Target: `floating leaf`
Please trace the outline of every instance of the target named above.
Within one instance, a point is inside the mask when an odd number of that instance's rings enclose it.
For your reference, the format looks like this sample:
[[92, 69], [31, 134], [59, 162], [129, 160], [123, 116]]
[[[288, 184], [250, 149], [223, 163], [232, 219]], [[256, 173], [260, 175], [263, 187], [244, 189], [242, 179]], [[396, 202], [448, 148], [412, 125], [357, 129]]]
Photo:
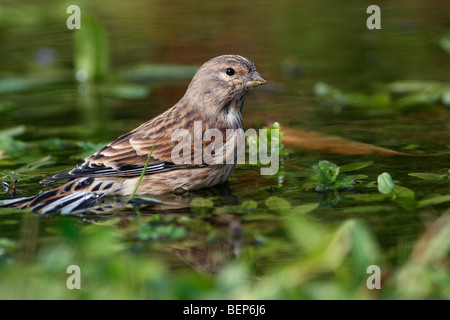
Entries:
[[265, 204], [270, 210], [277, 211], [275, 212], [281, 213], [285, 212], [291, 208], [291, 204], [286, 200], [282, 198], [274, 196], [273, 196], [266, 199]]
[[412, 211], [416, 206], [415, 196], [414, 192], [410, 189], [402, 186], [396, 185], [392, 188], [393, 193], [393, 197], [392, 199], [393, 201], [404, 209], [410, 211]]
[[363, 174], [360, 174], [356, 175], [352, 175], [353, 179], [356, 180], [362, 180], [368, 178], [368, 176]]
[[440, 100], [441, 96], [441, 92], [422, 92], [418, 93], [410, 94], [409, 95], [399, 99], [395, 101], [395, 104], [396, 108], [401, 109], [409, 109], [416, 106], [426, 105], [430, 105], [436, 103]]
[[293, 207], [290, 211], [291, 213], [296, 214], [306, 214], [318, 208], [318, 205], [315, 203], [311, 203], [309, 204], [305, 204]]
[[448, 202], [450, 201], [450, 195], [439, 195], [441, 196], [437, 196], [419, 201], [417, 205], [420, 208], [432, 205], [435, 205], [443, 203]]
[[404, 198], [407, 198], [414, 199], [414, 192], [410, 189], [406, 187], [397, 185], [395, 185], [392, 189], [392, 190], [396, 196]]
[[252, 200], [248, 200], [241, 203], [243, 204], [237, 205], [226, 205], [216, 208], [218, 209], [214, 212], [217, 214], [230, 213], [239, 213], [243, 214], [256, 211], [257, 209], [258, 204], [256, 201]]
[[359, 162], [347, 164], [340, 166], [340, 172], [344, 172], [355, 171], [369, 166], [373, 164], [375, 162], [373, 161], [366, 161], [364, 162]]
[[392, 190], [395, 185], [390, 175], [390, 174], [385, 172], [378, 176], [377, 181], [378, 185], [378, 189], [380, 193], [387, 194], [391, 193]]
[[313, 166], [314, 171], [317, 173], [318, 177], [317, 182], [316, 191], [339, 190], [347, 189], [352, 187], [355, 182], [354, 178], [350, 176], [346, 176], [344, 173], [340, 173], [340, 168], [334, 163], [324, 160], [318, 162], [318, 164]]
[[398, 80], [400, 81], [395, 81], [387, 84], [383, 86], [383, 89], [396, 94], [408, 94], [426, 91], [435, 91], [436, 88], [440, 88], [442, 85], [442, 83], [436, 81], [414, 80]]
[[408, 173], [409, 176], [412, 176], [421, 179], [431, 181], [442, 181], [443, 179], [446, 175], [442, 175], [434, 173]]
[[345, 176], [345, 174], [340, 174], [336, 180], [337, 191], [338, 190], [343, 190], [341, 189], [351, 188], [352, 186], [355, 182], [354, 178], [351, 176]]
[[251, 200], [247, 200], [242, 203], [241, 206], [245, 211], [254, 211], [256, 210], [258, 205], [256, 201]]

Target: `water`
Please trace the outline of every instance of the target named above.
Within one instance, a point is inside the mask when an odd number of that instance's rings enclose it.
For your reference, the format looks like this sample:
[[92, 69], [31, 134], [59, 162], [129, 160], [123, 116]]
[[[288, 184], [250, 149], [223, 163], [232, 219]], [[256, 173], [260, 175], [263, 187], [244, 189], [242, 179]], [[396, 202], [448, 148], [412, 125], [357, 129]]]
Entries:
[[[275, 3], [261, 0], [243, 4], [239, 1], [217, 2], [175, 1], [170, 5], [162, 1], [138, 1], [111, 4], [107, 1], [81, 2], [82, 14], [92, 14], [105, 27], [110, 47], [109, 83], [118, 84], [114, 77], [121, 71], [145, 63], [160, 64], [167, 63], [197, 66], [214, 56], [231, 53], [240, 54], [254, 60], [261, 74], [271, 83], [248, 94], [244, 110], [244, 126], [258, 129], [270, 120], [303, 130], [311, 130], [404, 152], [415, 153], [445, 152], [449, 150], [450, 110], [439, 102], [417, 106], [398, 113], [369, 107], [337, 106], [316, 98], [313, 86], [318, 82], [325, 82], [345, 92], [376, 93], [380, 85], [404, 79], [449, 81], [449, 56], [438, 43], [446, 30], [448, 11], [445, 4], [404, 1], [382, 5], [382, 30], [366, 29], [366, 5], [360, 1], [348, 1], [345, 6], [329, 1], [310, 2], [281, 0]], [[96, 144], [107, 143], [167, 109], [182, 98], [190, 78], [145, 80], [141, 84], [150, 91], [147, 97], [136, 99], [117, 98], [115, 94], [101, 94], [103, 86], [82, 87], [70, 80], [73, 61], [73, 31], [65, 28], [65, 4], [48, 1], [38, 5], [30, 1], [17, 5], [0, 5], [0, 22], [3, 8], [8, 16], [0, 25], [0, 77], [40, 77], [64, 70], [68, 72], [60, 81], [23, 90], [2, 91], [0, 98], [0, 130], [24, 125], [26, 131], [14, 138], [30, 143], [40, 143], [57, 137], [67, 144], [63, 147], [47, 147], [29, 155], [30, 163], [50, 154], [53, 162], [37, 168], [18, 183], [18, 195], [31, 195], [42, 189], [38, 182], [46, 176], [69, 169], [81, 161], [80, 150], [74, 141], [89, 141]], [[177, 219], [186, 215], [197, 221], [199, 225], [185, 240], [195, 244], [184, 248], [154, 248], [148, 252], [167, 262], [173, 272], [192, 267], [200, 272], [217, 272], [225, 262], [234, 259], [244, 248], [254, 246], [260, 237], [281, 243], [279, 248], [270, 252], [270, 262], [265, 253], [255, 254], [255, 264], [261, 269], [286, 263], [295, 255], [295, 248], [289, 247], [280, 217], [264, 207], [264, 201], [271, 196], [281, 197], [294, 205], [320, 202], [322, 195], [302, 188], [314, 164], [323, 159], [342, 165], [363, 161], [374, 161], [373, 165], [356, 172], [367, 176], [362, 185], [376, 180], [380, 173], [389, 172], [397, 183], [414, 190], [417, 199], [450, 192], [448, 181], [428, 182], [407, 175], [413, 172], [448, 173], [449, 156], [413, 157], [370, 155], [363, 156], [341, 155], [288, 148], [289, 155], [283, 160], [283, 172], [276, 177], [259, 176], [259, 168], [241, 165], [230, 178], [229, 189], [196, 194], [201, 197], [216, 195], [215, 204], [222, 214], [211, 216], [197, 215], [189, 209], [190, 198], [171, 198], [181, 207], [175, 210], [143, 209], [142, 214], [164, 213]], [[405, 261], [412, 246], [428, 224], [448, 208], [448, 203], [409, 212], [387, 200], [373, 203], [360, 203], [347, 198], [347, 194], [377, 191], [356, 187], [344, 194], [334, 206], [314, 210], [314, 219], [326, 225], [335, 226], [349, 218], [359, 218], [369, 225], [390, 261], [395, 264]], [[58, 237], [57, 227], [67, 219], [80, 222], [79, 228], [103, 218], [52, 217], [38, 219], [32, 223], [35, 247]], [[19, 241], [31, 226], [22, 215], [10, 211], [0, 217], [0, 237]], [[250, 200], [259, 202], [256, 211], [246, 216], [223, 205], [235, 205]], [[134, 209], [117, 209], [114, 215], [136, 216]], [[0, 168], [14, 170], [28, 163], [22, 160]]]

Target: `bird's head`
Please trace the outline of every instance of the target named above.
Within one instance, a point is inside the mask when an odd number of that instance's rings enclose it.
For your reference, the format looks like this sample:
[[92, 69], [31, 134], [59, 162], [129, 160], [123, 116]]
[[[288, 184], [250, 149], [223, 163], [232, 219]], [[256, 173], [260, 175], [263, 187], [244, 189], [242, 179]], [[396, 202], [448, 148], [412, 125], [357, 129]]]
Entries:
[[192, 80], [186, 93], [186, 96], [199, 101], [205, 106], [216, 109], [219, 111], [227, 107], [234, 101], [238, 101], [242, 100], [249, 89], [261, 85], [266, 84], [268, 81], [257, 72], [255, 64], [247, 58], [237, 55], [223, 55], [214, 58], [203, 64], [199, 69]]

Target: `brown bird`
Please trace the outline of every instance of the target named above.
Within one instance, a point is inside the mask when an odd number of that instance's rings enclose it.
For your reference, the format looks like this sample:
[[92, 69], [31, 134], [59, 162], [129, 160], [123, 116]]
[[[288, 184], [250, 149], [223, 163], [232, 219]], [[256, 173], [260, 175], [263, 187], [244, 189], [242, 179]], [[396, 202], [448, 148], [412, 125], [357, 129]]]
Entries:
[[[237, 137], [231, 134], [227, 137], [228, 129], [242, 129], [242, 116], [241, 112], [248, 89], [268, 83], [257, 71], [254, 63], [246, 58], [238, 55], [224, 55], [212, 59], [203, 64], [196, 73], [181, 100], [168, 110], [118, 138], [96, 152], [71, 170], [42, 180], [42, 184], [50, 184], [63, 179], [70, 179], [65, 184], [38, 195], [1, 201], [2, 206], [28, 209], [45, 214], [60, 212], [64, 214], [83, 211], [96, 203], [98, 199], [106, 195], [120, 195], [127, 196], [132, 194], [144, 169], [145, 173], [137, 190], [136, 195], [152, 195], [183, 190], [193, 190], [212, 186], [225, 182], [232, 173], [236, 165], [239, 147]], [[205, 139], [205, 132], [222, 133], [213, 139]], [[204, 158], [205, 150], [210, 154], [209, 160]], [[177, 132], [182, 132], [178, 136], [172, 137]], [[230, 155], [233, 161], [226, 161]]]

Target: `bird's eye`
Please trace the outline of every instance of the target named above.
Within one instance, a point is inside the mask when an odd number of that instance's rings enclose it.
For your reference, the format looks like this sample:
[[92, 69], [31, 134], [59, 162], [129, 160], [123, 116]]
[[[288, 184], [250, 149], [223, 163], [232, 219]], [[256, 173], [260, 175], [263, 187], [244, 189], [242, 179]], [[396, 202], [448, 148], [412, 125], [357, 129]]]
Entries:
[[229, 68], [226, 70], [226, 74], [229, 76], [231, 76], [235, 74], [235, 70], [233, 68]]

